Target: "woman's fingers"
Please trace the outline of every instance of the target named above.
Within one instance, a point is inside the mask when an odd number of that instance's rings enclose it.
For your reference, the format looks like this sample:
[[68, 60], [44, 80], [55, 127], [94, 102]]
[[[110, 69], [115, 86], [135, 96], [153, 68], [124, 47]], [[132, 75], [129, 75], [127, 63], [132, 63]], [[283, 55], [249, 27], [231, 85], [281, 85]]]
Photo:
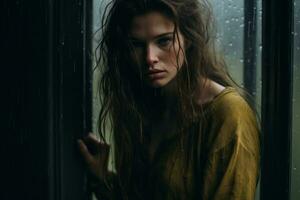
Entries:
[[78, 142], [79, 150], [83, 157], [85, 161], [90, 172], [96, 177], [100, 178], [100, 179], [104, 177], [107, 171], [108, 160], [110, 147], [109, 145], [103, 142], [98, 141], [94, 136], [90, 135], [88, 135], [84, 140], [78, 139]]
[[96, 138], [96, 136], [94, 134], [90, 133], [83, 139], [85, 145], [87, 149], [90, 153], [90, 154], [94, 155], [105, 152], [107, 147], [110, 146]]
[[98, 140], [100, 139], [97, 139], [95, 135], [91, 133], [89, 133], [84, 139], [84, 140], [97, 145], [97, 144], [102, 143]]
[[93, 157], [90, 153], [87, 147], [84, 142], [80, 139], [76, 141], [78, 141], [79, 150], [82, 155], [84, 159], [88, 164], [92, 163], [94, 158]]

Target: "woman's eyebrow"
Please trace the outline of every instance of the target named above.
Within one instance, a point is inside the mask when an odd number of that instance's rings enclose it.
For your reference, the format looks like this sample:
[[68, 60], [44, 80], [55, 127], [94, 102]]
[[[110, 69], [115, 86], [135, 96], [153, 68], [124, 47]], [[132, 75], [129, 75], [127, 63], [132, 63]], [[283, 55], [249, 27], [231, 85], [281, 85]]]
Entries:
[[172, 32], [166, 32], [168, 33], [164, 33], [156, 36], [152, 39], [157, 39], [168, 36], [175, 34]]
[[[169, 36], [174, 34], [174, 32], [168, 32], [166, 33], [160, 34], [153, 37], [152, 39], [158, 39], [164, 37]], [[131, 36], [128, 38], [133, 41], [143, 41], [143, 39], [137, 37]]]

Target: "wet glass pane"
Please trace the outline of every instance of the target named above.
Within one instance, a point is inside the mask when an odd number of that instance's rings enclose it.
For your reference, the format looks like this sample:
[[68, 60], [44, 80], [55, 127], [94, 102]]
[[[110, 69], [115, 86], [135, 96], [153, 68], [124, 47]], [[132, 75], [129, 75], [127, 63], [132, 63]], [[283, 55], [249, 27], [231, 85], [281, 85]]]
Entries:
[[243, 45], [244, 23], [244, 0], [221, 0], [223, 1], [216, 0], [212, 0], [213, 11], [215, 15], [217, 32], [217, 43], [220, 52], [224, 54], [225, 59], [228, 66], [228, 69], [233, 77], [237, 83], [242, 84], [243, 82], [243, 61], [244, 63], [243, 54]]
[[296, 200], [300, 199], [300, 173], [299, 169], [300, 165], [300, 148], [299, 144], [300, 140], [300, 87], [300, 35], [299, 37], [300, 31], [300, 0], [295, 0], [294, 6], [294, 60], [293, 95], [293, 120], [292, 143], [292, 171], [291, 176], [292, 174], [291, 181], [291, 200]]
[[261, 61], [262, 51], [262, 8], [262, 0], [257, 0], [257, 10], [256, 8], [257, 16], [257, 23], [256, 30], [257, 28], [256, 34], [257, 38], [256, 45], [256, 93], [254, 94], [256, 98], [256, 104], [257, 110], [259, 115], [261, 115], [261, 105], [262, 87], [262, 83], [261, 74], [262, 68], [261, 64], [262, 60]]
[[[94, 35], [92, 44], [93, 46], [93, 53], [95, 53], [95, 50], [97, 46], [97, 40], [99, 37], [99, 35], [97, 35], [97, 31], [100, 27], [101, 23], [101, 14], [103, 11], [105, 5], [105, 1], [101, 0], [93, 0], [93, 33]], [[97, 69], [94, 69], [93, 74], [93, 96], [92, 94], [93, 100], [93, 104], [92, 115], [93, 117], [92, 122], [93, 132], [96, 133], [97, 131], [97, 120], [100, 108], [99, 105], [99, 100], [97, 92], [97, 83], [99, 78], [98, 74], [99, 74]], [[95, 57], [93, 57], [93, 69], [95, 65]]]

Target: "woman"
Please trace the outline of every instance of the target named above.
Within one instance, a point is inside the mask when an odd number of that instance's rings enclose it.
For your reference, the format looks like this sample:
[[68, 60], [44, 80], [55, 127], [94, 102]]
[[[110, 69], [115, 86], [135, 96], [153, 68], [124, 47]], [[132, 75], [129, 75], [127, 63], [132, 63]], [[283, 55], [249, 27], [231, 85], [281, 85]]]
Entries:
[[[79, 147], [93, 178], [92, 184], [94, 192], [99, 199], [192, 199], [215, 200], [253, 200], [259, 172], [259, 128], [253, 111], [230, 77], [226, 72], [224, 64], [214, 51], [211, 15], [208, 3], [204, 0], [113, 0], [108, 6], [104, 15], [102, 39], [99, 46], [100, 54], [99, 64], [102, 74], [100, 89], [102, 107], [99, 117], [100, 142], [91, 135], [83, 140], [79, 140]], [[115, 172], [108, 172], [107, 165], [109, 147], [104, 140], [107, 125], [109, 120], [113, 137]]]

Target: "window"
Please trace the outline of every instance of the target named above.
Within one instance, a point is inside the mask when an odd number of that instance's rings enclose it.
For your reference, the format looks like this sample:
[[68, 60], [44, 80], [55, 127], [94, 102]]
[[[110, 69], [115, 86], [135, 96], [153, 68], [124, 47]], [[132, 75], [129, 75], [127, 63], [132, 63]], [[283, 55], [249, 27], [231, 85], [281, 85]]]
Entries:
[[294, 3], [294, 54], [293, 77], [293, 120], [292, 143], [292, 161], [291, 184], [291, 200], [295, 200], [300, 198], [300, 170], [299, 172], [300, 164], [300, 149], [299, 145], [300, 139], [300, 87], [299, 89], [300, 83], [300, 27], [300, 0], [295, 0]]

